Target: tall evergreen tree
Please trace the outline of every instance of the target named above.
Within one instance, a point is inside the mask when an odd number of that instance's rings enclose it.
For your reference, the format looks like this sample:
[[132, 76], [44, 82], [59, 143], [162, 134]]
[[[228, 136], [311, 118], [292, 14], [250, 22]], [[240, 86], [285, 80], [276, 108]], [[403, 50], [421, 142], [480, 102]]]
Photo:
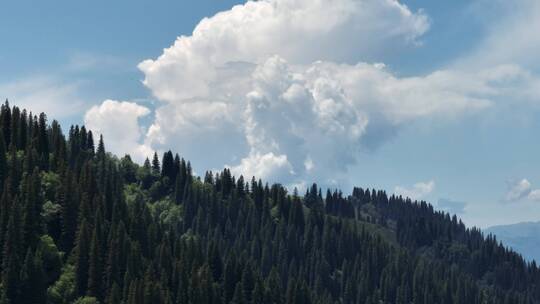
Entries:
[[47, 283], [42, 261], [42, 255], [40, 251], [38, 251], [34, 254], [29, 250], [27, 253], [21, 272], [21, 288], [20, 303], [35, 304], [46, 303], [46, 295]]
[[11, 108], [9, 104], [9, 101], [6, 99], [5, 103], [1, 106], [0, 111], [0, 117], [1, 127], [3, 132], [3, 136], [4, 142], [7, 147], [9, 147], [10, 143], [12, 129], [11, 131]]
[[9, 220], [5, 236], [3, 252], [2, 267], [2, 286], [6, 295], [6, 298], [11, 302], [16, 304], [19, 299], [19, 295], [20, 279], [19, 275], [20, 269], [22, 263], [21, 258], [22, 246], [21, 242], [22, 238], [22, 233], [19, 203], [18, 198], [15, 198], [12, 206]]
[[[87, 141], [86, 146], [87, 150], [91, 153], [92, 156], [95, 152], [95, 146], [94, 142], [93, 135], [92, 131], [90, 130], [87, 135]], [[100, 137], [100, 141], [102, 140]], [[104, 148], [103, 149], [104, 151]]]
[[24, 184], [26, 197], [25, 195], [24, 223], [23, 221], [24, 229], [24, 237], [25, 243], [32, 248], [36, 248], [37, 243], [42, 232], [42, 228], [41, 213], [42, 209], [41, 186], [40, 175], [38, 169], [36, 168], [31, 175], [27, 176]]
[[154, 152], [152, 163], [152, 170], [155, 175], [159, 175], [160, 173], [160, 163], [158, 157], [157, 152]]
[[101, 247], [99, 237], [99, 232], [94, 229], [90, 246], [89, 258], [88, 283], [88, 290], [87, 294], [98, 299], [102, 299], [102, 290], [101, 286], [103, 270], [102, 269]]
[[103, 135], [100, 135], [100, 137], [96, 154], [98, 158], [98, 159], [102, 160], [104, 158], [105, 154], [105, 147], [103, 139]]
[[4, 140], [4, 138], [2, 130], [0, 130], [0, 188], [3, 189], [4, 187], [4, 183], [7, 177], [8, 170], [7, 161], [6, 148]]
[[88, 287], [89, 269], [89, 250], [90, 240], [88, 224], [86, 219], [82, 218], [79, 228], [76, 247], [74, 249], [75, 278], [76, 290], [77, 295], [81, 296], [85, 295]]
[[173, 155], [171, 151], [166, 151], [168, 152], [165, 152], [162, 159], [162, 163], [161, 176], [168, 177], [171, 182], [173, 182], [176, 176], [176, 171], [174, 165], [174, 160]]

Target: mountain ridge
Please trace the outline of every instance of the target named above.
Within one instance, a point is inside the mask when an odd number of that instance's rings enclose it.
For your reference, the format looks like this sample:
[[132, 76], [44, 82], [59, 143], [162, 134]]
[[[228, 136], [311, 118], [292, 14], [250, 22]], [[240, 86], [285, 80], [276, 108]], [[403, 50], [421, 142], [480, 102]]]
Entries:
[[540, 221], [534, 222], [533, 220], [528, 222], [522, 222], [514, 224], [504, 225], [498, 225], [487, 228], [485, 232], [494, 234], [501, 241], [506, 245], [520, 253], [527, 259], [530, 260], [540, 261]]

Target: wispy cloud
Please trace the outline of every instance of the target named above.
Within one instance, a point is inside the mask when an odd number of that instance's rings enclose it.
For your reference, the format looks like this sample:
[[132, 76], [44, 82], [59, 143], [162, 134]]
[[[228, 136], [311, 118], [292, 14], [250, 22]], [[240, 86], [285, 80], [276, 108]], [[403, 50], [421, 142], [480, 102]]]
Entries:
[[64, 69], [69, 72], [85, 72], [99, 70], [105, 70], [111, 72], [117, 70], [122, 67], [126, 66], [127, 63], [125, 59], [120, 57], [107, 54], [101, 54], [89, 52], [81, 51], [73, 51], [68, 54], [66, 65], [64, 65]]
[[67, 81], [49, 76], [36, 76], [17, 80], [6, 83], [0, 83], [0, 98], [5, 99], [9, 99], [20, 107], [30, 110], [36, 113], [44, 112], [51, 117], [58, 118], [64, 118], [83, 113], [85, 108], [83, 99], [80, 95], [80, 90], [81, 82]]
[[447, 212], [451, 214], [455, 214], [460, 215], [465, 213], [465, 209], [468, 203], [442, 198], [438, 200], [437, 204], [437, 208], [443, 211]]

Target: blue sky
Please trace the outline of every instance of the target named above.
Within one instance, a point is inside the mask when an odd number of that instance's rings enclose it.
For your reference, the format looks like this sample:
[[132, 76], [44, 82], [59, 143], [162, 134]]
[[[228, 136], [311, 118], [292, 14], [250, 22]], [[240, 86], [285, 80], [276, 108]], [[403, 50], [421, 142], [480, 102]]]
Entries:
[[[402, 0], [397, 8], [392, 1], [340, 0], [326, 8], [324, 2], [298, 0], [295, 7], [286, 0], [267, 0], [280, 5], [272, 7], [260, 3], [230, 11], [231, 7], [244, 1], [179, 1], [57, 1], [53, 4], [30, 1], [1, 2], [0, 11], [7, 12], [0, 21], [0, 96], [36, 111], [45, 111], [66, 126], [85, 122], [104, 135], [112, 152], [131, 154], [138, 160], [154, 150], [173, 149], [192, 161], [197, 172], [229, 166], [236, 173], [253, 174], [300, 187], [314, 180], [331, 187], [369, 186], [425, 199], [443, 209], [459, 213], [466, 223], [483, 227], [540, 219], [540, 145], [537, 134], [540, 129], [538, 102], [540, 98], [539, 63], [535, 57], [540, 49], [540, 39], [530, 33], [539, 26], [540, 6], [533, 0], [506, 1], [450, 1]], [[291, 13], [305, 14], [304, 21], [283, 25]], [[334, 11], [335, 20], [319, 13]], [[221, 17], [200, 20], [225, 10]], [[271, 20], [262, 12], [271, 12], [275, 18]], [[123, 126], [124, 134], [113, 132]], [[180, 35], [186, 38], [173, 45]], [[191, 35], [197, 24], [200, 31]]]

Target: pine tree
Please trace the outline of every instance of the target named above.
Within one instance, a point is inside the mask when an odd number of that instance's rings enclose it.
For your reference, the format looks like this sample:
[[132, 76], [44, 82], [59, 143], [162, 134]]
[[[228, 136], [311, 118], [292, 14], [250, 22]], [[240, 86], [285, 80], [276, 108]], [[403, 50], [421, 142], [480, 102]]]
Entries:
[[11, 108], [9, 104], [9, 102], [6, 98], [5, 104], [1, 106], [0, 111], [1, 128], [3, 132], [4, 140], [5, 145], [9, 148], [11, 136]]
[[102, 299], [102, 289], [101, 291], [102, 274], [101, 247], [98, 235], [98, 230], [97, 232], [95, 227], [92, 236], [92, 240], [90, 246], [89, 259], [88, 282], [88, 290], [87, 294], [98, 299]]
[[234, 290], [234, 294], [231, 301], [232, 304], [248, 304], [248, 303], [244, 297], [243, 288], [242, 290], [242, 285], [239, 281]]
[[103, 160], [105, 156], [105, 147], [103, 139], [103, 135], [100, 135], [100, 137], [96, 154], [99, 160]]
[[171, 151], [166, 151], [168, 152], [165, 152], [162, 159], [162, 163], [161, 176], [164, 177], [168, 177], [170, 182], [173, 182], [176, 176], [176, 171], [174, 167], [174, 160], [173, 155]]
[[154, 152], [152, 163], [152, 171], [154, 175], [159, 175], [160, 173], [160, 163], [158, 157], [157, 152]]
[[268, 291], [267, 298], [269, 301], [269, 303], [283, 303], [284, 298], [283, 297], [283, 293], [281, 284], [281, 280], [279, 277], [278, 270], [274, 267], [273, 267], [268, 277], [267, 276], [266, 284], [268, 287]]
[[117, 283], [113, 283], [111, 290], [106, 302], [108, 304], [114, 304], [119, 303], [121, 302], [121, 298], [122, 296], [120, 292], [120, 289]]
[[185, 186], [183, 182], [182, 175], [179, 171], [175, 180], [175, 186], [174, 199], [177, 204], [178, 204], [182, 203], [184, 196], [184, 192]]
[[24, 223], [23, 221], [24, 229], [24, 236], [25, 244], [32, 248], [36, 248], [37, 243], [42, 232], [42, 220], [41, 216], [42, 206], [40, 174], [37, 167], [32, 174], [26, 178], [24, 183], [26, 195], [24, 203]]
[[[88, 131], [86, 147], [88, 151], [89, 151], [91, 155], [94, 155], [95, 151], [95, 147], [92, 130]], [[101, 141], [101, 138], [100, 139]], [[104, 148], [103, 149], [104, 151]]]
[[6, 154], [6, 148], [4, 140], [4, 138], [2, 130], [0, 130], [0, 189], [4, 189], [4, 183], [7, 177], [8, 170]]
[[253, 290], [255, 286], [254, 277], [253, 272], [251, 267], [251, 263], [247, 263], [243, 270], [241, 283], [242, 285], [243, 298], [247, 303], [251, 303]]
[[236, 257], [233, 255], [231, 255], [225, 266], [224, 279], [224, 294], [225, 302], [229, 302], [233, 298], [235, 291], [236, 285], [239, 280], [237, 272], [237, 268]]
[[20, 303], [33, 304], [46, 303], [46, 291], [47, 287], [46, 276], [43, 267], [41, 251], [37, 250], [35, 254], [28, 250], [21, 272], [21, 288]]
[[32, 303], [32, 279], [34, 275], [34, 267], [33, 254], [30, 249], [27, 252], [21, 271], [20, 278], [21, 283], [20, 290], [21, 288], [19, 302], [21, 303], [28, 304]]
[[258, 275], [255, 282], [255, 286], [253, 290], [252, 297], [252, 303], [255, 304], [264, 304], [265, 302], [265, 290], [264, 285], [260, 277]]
[[61, 207], [61, 221], [62, 229], [60, 247], [66, 252], [70, 252], [74, 245], [77, 223], [78, 211], [78, 207], [76, 204], [76, 195], [78, 192], [71, 174], [69, 172], [62, 178], [62, 182], [57, 195], [57, 199]]
[[76, 275], [75, 281], [76, 285], [76, 289], [77, 295], [81, 296], [85, 295], [88, 286], [89, 270], [89, 247], [90, 243], [89, 230], [87, 222], [85, 218], [83, 218], [81, 224], [79, 225], [79, 229], [76, 246], [74, 250], [74, 256]]
[[[11, 188], [9, 180], [7, 180], [4, 185], [2, 193], [0, 197], [0, 249], [3, 249], [5, 240], [8, 236], [6, 234], [9, 218], [10, 220], [10, 212], [12, 204]], [[0, 266], [2, 261], [3, 255], [0, 255]]]
[[4, 242], [2, 268], [2, 285], [6, 294], [6, 298], [13, 303], [17, 303], [18, 299], [20, 283], [19, 277], [19, 273], [22, 261], [20, 259], [22, 248], [21, 240], [22, 236], [19, 201], [18, 198], [15, 198], [12, 205], [11, 211]]
[[213, 278], [214, 281], [218, 282], [221, 280], [223, 271], [223, 265], [221, 257], [219, 250], [214, 242], [212, 242], [208, 251], [208, 261]]
[[48, 169], [49, 161], [49, 145], [47, 131], [47, 119], [45, 114], [41, 113], [39, 116], [38, 129], [38, 150], [40, 161], [40, 168], [44, 169]]

